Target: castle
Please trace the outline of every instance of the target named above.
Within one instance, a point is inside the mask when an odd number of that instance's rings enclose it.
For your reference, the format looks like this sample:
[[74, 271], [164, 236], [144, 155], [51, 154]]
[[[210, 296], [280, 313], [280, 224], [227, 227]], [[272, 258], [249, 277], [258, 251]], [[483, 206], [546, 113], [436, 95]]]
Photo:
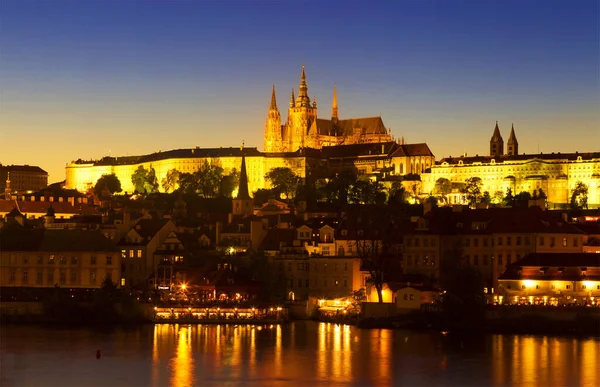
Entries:
[[552, 208], [560, 208], [568, 205], [572, 193], [578, 182], [583, 182], [588, 188], [588, 206], [597, 207], [600, 203], [600, 152], [578, 153], [558, 153], [519, 154], [519, 145], [513, 124], [506, 146], [506, 154], [504, 150], [504, 142], [497, 121], [490, 141], [489, 156], [465, 156], [443, 158], [432, 165], [430, 170], [421, 175], [424, 193], [434, 193], [436, 181], [441, 178], [447, 179], [454, 185], [453, 193], [447, 196], [451, 204], [464, 204], [464, 198], [459, 189], [467, 179], [475, 177], [480, 178], [482, 183], [481, 191], [488, 191], [490, 195], [498, 197], [505, 194], [509, 188], [515, 194], [524, 191], [531, 193], [540, 189], [546, 193], [548, 205]]
[[287, 120], [282, 126], [281, 121], [281, 115], [277, 106], [275, 89], [273, 85], [272, 95], [265, 127], [264, 146], [264, 152], [270, 153], [291, 152], [304, 148], [320, 149], [326, 146], [344, 145], [366, 143], [377, 143], [393, 141], [384, 125], [381, 117], [372, 117], [339, 120], [336, 88], [334, 84], [331, 119], [317, 118], [317, 107], [316, 96], [311, 103], [309, 96], [304, 65], [302, 68], [297, 99], [292, 88], [292, 91], [288, 111]]

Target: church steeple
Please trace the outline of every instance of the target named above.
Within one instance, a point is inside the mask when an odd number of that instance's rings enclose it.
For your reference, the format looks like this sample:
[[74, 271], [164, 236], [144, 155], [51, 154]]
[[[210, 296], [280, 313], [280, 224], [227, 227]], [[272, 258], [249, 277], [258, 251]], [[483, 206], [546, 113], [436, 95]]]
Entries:
[[511, 130], [508, 141], [507, 142], [507, 155], [518, 155], [518, 142], [515, 133], [514, 128], [514, 124], [512, 124]]
[[276, 97], [275, 90], [275, 85], [273, 85], [272, 92], [272, 94], [270, 106], [269, 110], [272, 110], [277, 111]]
[[238, 215], [249, 216], [253, 215], [254, 202], [253, 201], [249, 194], [248, 185], [248, 179], [246, 165], [245, 154], [243, 144], [241, 148], [242, 157], [238, 192], [236, 198], [232, 200], [232, 210], [233, 215]]
[[250, 199], [248, 188], [248, 179], [247, 174], [245, 156], [243, 146], [241, 147], [242, 153], [242, 158], [240, 175], [239, 180], [239, 186], [237, 195], [235, 199], [241, 199], [245, 200]]
[[311, 106], [307, 91], [306, 74], [305, 75], [304, 65], [302, 65], [301, 80], [300, 79], [299, 91], [298, 96], [296, 100], [296, 106], [301, 107], [309, 107]]
[[7, 200], [11, 200], [12, 198], [11, 192], [12, 194], [12, 192], [10, 184], [11, 183], [10, 178], [10, 170], [7, 174], [7, 178], [5, 188], [4, 198]]
[[339, 117], [338, 116], [338, 109], [337, 98], [336, 85], [334, 84], [333, 94], [332, 109], [332, 115], [331, 117], [332, 121], [338, 121]]
[[504, 142], [499, 130], [498, 121], [496, 121], [496, 125], [494, 130], [493, 135], [490, 141], [490, 156], [501, 157], [504, 153]]

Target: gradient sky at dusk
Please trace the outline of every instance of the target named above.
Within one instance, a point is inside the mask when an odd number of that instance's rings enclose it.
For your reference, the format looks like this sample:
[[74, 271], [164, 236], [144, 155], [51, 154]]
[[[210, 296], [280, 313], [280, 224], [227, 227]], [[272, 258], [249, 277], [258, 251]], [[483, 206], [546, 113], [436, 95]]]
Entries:
[[285, 120], [291, 88], [298, 86], [301, 64], [305, 63], [310, 97], [317, 96], [320, 117], [330, 118], [333, 83], [337, 83], [340, 118], [381, 115], [395, 137], [404, 136], [406, 142], [427, 142], [438, 159], [450, 155], [486, 153], [496, 119], [506, 141], [513, 121], [522, 152], [600, 151], [600, 10], [599, 1], [448, 1], [347, 2], [337, 1], [225, 1], [219, 2], [163, 0], [53, 1], [0, 0], [0, 163], [38, 165], [50, 172], [50, 182], [64, 180], [64, 165], [72, 160], [147, 153], [176, 148], [232, 146], [247, 145], [262, 148], [264, 127], [272, 84], [276, 85], [279, 107]]

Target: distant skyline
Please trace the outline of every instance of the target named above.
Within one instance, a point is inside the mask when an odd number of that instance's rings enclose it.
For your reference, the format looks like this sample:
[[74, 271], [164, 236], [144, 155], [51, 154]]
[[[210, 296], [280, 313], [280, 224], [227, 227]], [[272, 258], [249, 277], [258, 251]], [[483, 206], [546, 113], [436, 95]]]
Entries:
[[487, 154], [496, 120], [506, 142], [513, 122], [522, 153], [581, 152], [600, 151], [600, 1], [406, 1], [373, 3], [330, 1], [225, 1], [221, 2], [161, 0], [69, 1], [1, 0], [0, 9], [0, 163], [38, 165], [50, 173], [50, 183], [65, 179], [64, 165], [72, 160], [151, 153], [160, 150], [196, 147], [237, 147], [242, 143], [262, 150], [264, 127], [273, 83], [277, 89], [277, 104], [285, 121], [291, 89], [298, 87], [301, 65], [305, 64], [310, 98], [317, 96], [319, 117], [330, 118], [333, 85], [336, 83], [340, 118], [380, 116], [396, 138], [404, 136], [406, 143], [427, 142], [437, 159], [449, 156]]

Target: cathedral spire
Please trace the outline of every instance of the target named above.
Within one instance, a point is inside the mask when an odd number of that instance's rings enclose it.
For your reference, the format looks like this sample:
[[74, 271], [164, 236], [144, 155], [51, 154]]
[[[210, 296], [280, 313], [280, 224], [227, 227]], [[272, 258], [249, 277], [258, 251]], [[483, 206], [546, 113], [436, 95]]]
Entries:
[[338, 116], [337, 94], [336, 89], [336, 84], [334, 84], [333, 94], [332, 109], [332, 121], [336, 121], [339, 119]]
[[239, 180], [239, 186], [237, 195], [236, 199], [241, 199], [245, 200], [250, 199], [248, 188], [248, 180], [246, 166], [244, 149], [242, 144], [241, 150], [242, 152], [242, 158], [240, 175]]
[[518, 155], [518, 141], [515, 134], [514, 128], [514, 124], [512, 124], [511, 130], [508, 141], [507, 142], [507, 154], [512, 156], [514, 155]]
[[306, 76], [304, 68], [304, 65], [302, 65], [301, 79], [299, 87], [299, 90], [298, 97], [296, 101], [296, 105], [302, 107], [310, 107], [310, 99], [308, 96], [307, 89]]
[[292, 88], [292, 91], [290, 101], [290, 107], [295, 107], [295, 101], [294, 88]]
[[275, 90], [275, 85], [273, 85], [272, 92], [272, 94], [270, 106], [270, 110], [274, 110], [277, 111], [276, 97]]

